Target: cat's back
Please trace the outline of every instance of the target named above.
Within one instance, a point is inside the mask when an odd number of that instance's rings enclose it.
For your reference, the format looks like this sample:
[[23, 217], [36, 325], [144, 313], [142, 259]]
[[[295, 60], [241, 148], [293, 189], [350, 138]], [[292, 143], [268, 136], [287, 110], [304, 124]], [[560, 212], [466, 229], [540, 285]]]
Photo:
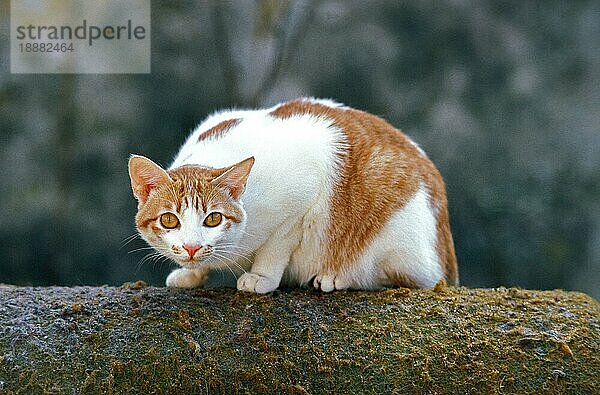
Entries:
[[381, 199], [387, 203], [396, 201], [400, 205], [405, 204], [424, 182], [435, 195], [443, 185], [439, 174], [424, 152], [408, 137], [381, 118], [363, 111], [357, 110], [329, 100], [302, 98], [277, 105], [271, 108], [255, 110], [232, 110], [219, 112], [210, 116], [195, 129], [180, 150], [171, 168], [187, 164], [194, 164], [218, 168], [225, 167], [251, 156], [256, 159], [249, 183], [263, 178], [287, 187], [289, 183], [309, 189], [319, 190], [327, 187], [339, 195], [357, 198], [374, 206]]
[[255, 110], [227, 110], [212, 114], [194, 130], [180, 150], [171, 168], [187, 164], [195, 164], [219, 168], [238, 162], [252, 155], [256, 158], [254, 174], [264, 169], [271, 174], [276, 173], [292, 175], [303, 172], [311, 176], [320, 176], [332, 181], [351, 167], [365, 174], [375, 171], [399, 169], [397, 165], [400, 161], [401, 172], [373, 174], [378, 180], [385, 176], [402, 176], [410, 178], [422, 168], [422, 164], [430, 162], [423, 151], [405, 135], [382, 119], [374, 115], [348, 107], [330, 100], [303, 98], [280, 104], [270, 108]]
[[[199, 164], [214, 167], [223, 167], [250, 156], [256, 157], [255, 171], [260, 169], [262, 165], [269, 166], [271, 171], [278, 169], [282, 171], [290, 167], [295, 167], [304, 170], [320, 165], [322, 171], [334, 170], [325, 168], [321, 165], [335, 162], [340, 153], [346, 149], [345, 136], [343, 132], [334, 126], [332, 119], [309, 112], [298, 113], [283, 117], [279, 111], [295, 101], [269, 108], [254, 110], [227, 110], [212, 114], [195, 129], [184, 144], [171, 167], [175, 167], [185, 164]], [[331, 109], [343, 107], [337, 103], [326, 101]], [[301, 99], [300, 101], [309, 103], [309, 99]]]

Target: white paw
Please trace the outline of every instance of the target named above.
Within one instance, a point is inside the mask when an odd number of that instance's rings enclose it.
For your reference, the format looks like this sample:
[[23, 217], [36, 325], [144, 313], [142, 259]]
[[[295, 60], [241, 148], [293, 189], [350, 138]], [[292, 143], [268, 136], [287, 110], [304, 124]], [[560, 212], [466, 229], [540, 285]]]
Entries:
[[240, 276], [237, 282], [237, 289], [241, 291], [255, 292], [261, 294], [268, 293], [273, 291], [277, 288], [279, 284], [273, 280], [267, 277], [262, 276], [251, 272], [247, 272]]
[[184, 288], [194, 288], [203, 285], [206, 280], [208, 276], [208, 269], [187, 269], [181, 268], [173, 271], [169, 274], [166, 280], [167, 287]]
[[344, 277], [331, 274], [320, 274], [315, 277], [313, 285], [316, 289], [320, 289], [324, 292], [331, 292], [334, 290], [343, 290], [349, 288], [349, 283]]

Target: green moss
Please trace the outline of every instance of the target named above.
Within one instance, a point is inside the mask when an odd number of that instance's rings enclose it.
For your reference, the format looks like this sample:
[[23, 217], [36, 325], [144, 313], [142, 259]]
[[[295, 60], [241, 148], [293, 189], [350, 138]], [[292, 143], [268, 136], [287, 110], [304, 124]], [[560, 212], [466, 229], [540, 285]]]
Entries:
[[0, 356], [0, 392], [15, 393], [124, 393], [135, 387], [137, 392], [286, 393], [298, 394], [340, 392], [409, 393], [600, 393], [600, 304], [592, 298], [577, 292], [450, 288], [441, 285], [432, 290], [397, 289], [380, 292], [339, 292], [327, 295], [305, 290], [277, 291], [270, 295], [256, 295], [228, 290], [173, 290], [136, 284], [116, 288], [4, 288], [0, 290]]

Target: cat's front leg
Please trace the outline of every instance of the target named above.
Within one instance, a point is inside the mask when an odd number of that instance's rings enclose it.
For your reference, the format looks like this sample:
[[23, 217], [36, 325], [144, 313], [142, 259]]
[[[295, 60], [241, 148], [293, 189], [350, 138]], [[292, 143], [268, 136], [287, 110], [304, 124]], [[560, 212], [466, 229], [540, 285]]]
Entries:
[[193, 288], [201, 286], [205, 283], [208, 277], [209, 268], [205, 267], [197, 269], [187, 269], [183, 268], [177, 269], [171, 272], [166, 279], [166, 283], [167, 287], [182, 288]]
[[291, 226], [285, 224], [277, 229], [261, 248], [257, 252], [250, 272], [246, 272], [240, 276], [237, 282], [237, 289], [241, 291], [246, 291], [260, 293], [262, 294], [274, 291], [279, 285], [284, 272], [289, 263], [292, 252], [297, 246], [299, 242], [301, 234], [299, 225]]

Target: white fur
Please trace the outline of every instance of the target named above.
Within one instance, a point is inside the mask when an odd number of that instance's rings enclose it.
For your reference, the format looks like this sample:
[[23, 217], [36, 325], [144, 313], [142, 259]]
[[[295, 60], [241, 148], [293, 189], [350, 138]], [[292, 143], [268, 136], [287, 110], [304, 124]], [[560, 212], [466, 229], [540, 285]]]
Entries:
[[166, 280], [166, 284], [168, 287], [187, 288], [193, 288], [197, 287], [201, 285], [205, 282], [208, 277], [208, 272], [209, 270], [208, 265], [204, 267], [199, 269], [184, 269], [186, 268], [177, 269], [170, 273]]
[[[425, 188], [420, 188], [407, 205], [388, 219], [382, 218], [387, 223], [350, 272], [341, 274], [333, 278], [319, 276], [329, 217], [331, 197], [340, 172], [339, 153], [347, 147], [345, 135], [333, 125], [331, 120], [306, 114], [283, 120], [268, 116], [271, 109], [255, 111], [233, 111], [213, 114], [192, 133], [172, 164], [171, 169], [189, 163], [219, 168], [231, 165], [252, 156], [256, 159], [241, 199], [247, 217], [245, 230], [237, 232], [239, 248], [231, 258], [247, 270], [238, 279], [238, 289], [262, 293], [273, 291], [281, 282], [293, 285], [305, 285], [317, 276], [315, 284], [325, 291], [348, 288], [372, 289], [391, 285], [385, 271], [406, 273], [421, 286], [432, 286], [443, 276], [435, 250], [436, 224]], [[214, 236], [216, 243], [218, 229], [200, 230], [202, 219], [194, 219], [192, 214], [185, 214], [185, 238], [201, 242]], [[179, 269], [170, 275], [166, 285], [173, 286], [198, 286], [196, 279], [205, 277], [203, 272], [186, 272]], [[222, 121], [240, 117], [241, 122], [219, 137], [198, 142], [199, 135]], [[330, 100], [307, 99], [314, 102], [338, 108], [345, 108]], [[254, 259], [251, 266], [248, 262], [250, 257]]]
[[443, 276], [443, 271], [437, 253], [437, 223], [435, 214], [430, 205], [430, 200], [425, 186], [421, 185], [419, 189], [408, 203], [400, 210], [396, 212], [365, 254], [366, 256], [379, 257], [382, 263], [377, 273], [379, 277], [376, 282], [380, 285], [389, 285], [385, 274], [395, 271], [406, 274], [421, 287], [433, 287]]
[[331, 99], [324, 99], [314, 98], [312, 97], [305, 100], [309, 101], [313, 103], [320, 104], [321, 104], [329, 107], [341, 109], [348, 109], [350, 108], [346, 106]]
[[350, 271], [332, 278], [320, 279], [329, 290], [350, 288], [363, 289], [376, 289], [393, 285], [388, 275], [394, 273], [401, 273], [412, 279], [419, 287], [432, 287], [442, 278], [443, 274], [436, 251], [436, 219], [429, 203], [429, 198], [425, 187], [421, 186], [408, 203], [401, 209], [394, 213], [383, 228]]

